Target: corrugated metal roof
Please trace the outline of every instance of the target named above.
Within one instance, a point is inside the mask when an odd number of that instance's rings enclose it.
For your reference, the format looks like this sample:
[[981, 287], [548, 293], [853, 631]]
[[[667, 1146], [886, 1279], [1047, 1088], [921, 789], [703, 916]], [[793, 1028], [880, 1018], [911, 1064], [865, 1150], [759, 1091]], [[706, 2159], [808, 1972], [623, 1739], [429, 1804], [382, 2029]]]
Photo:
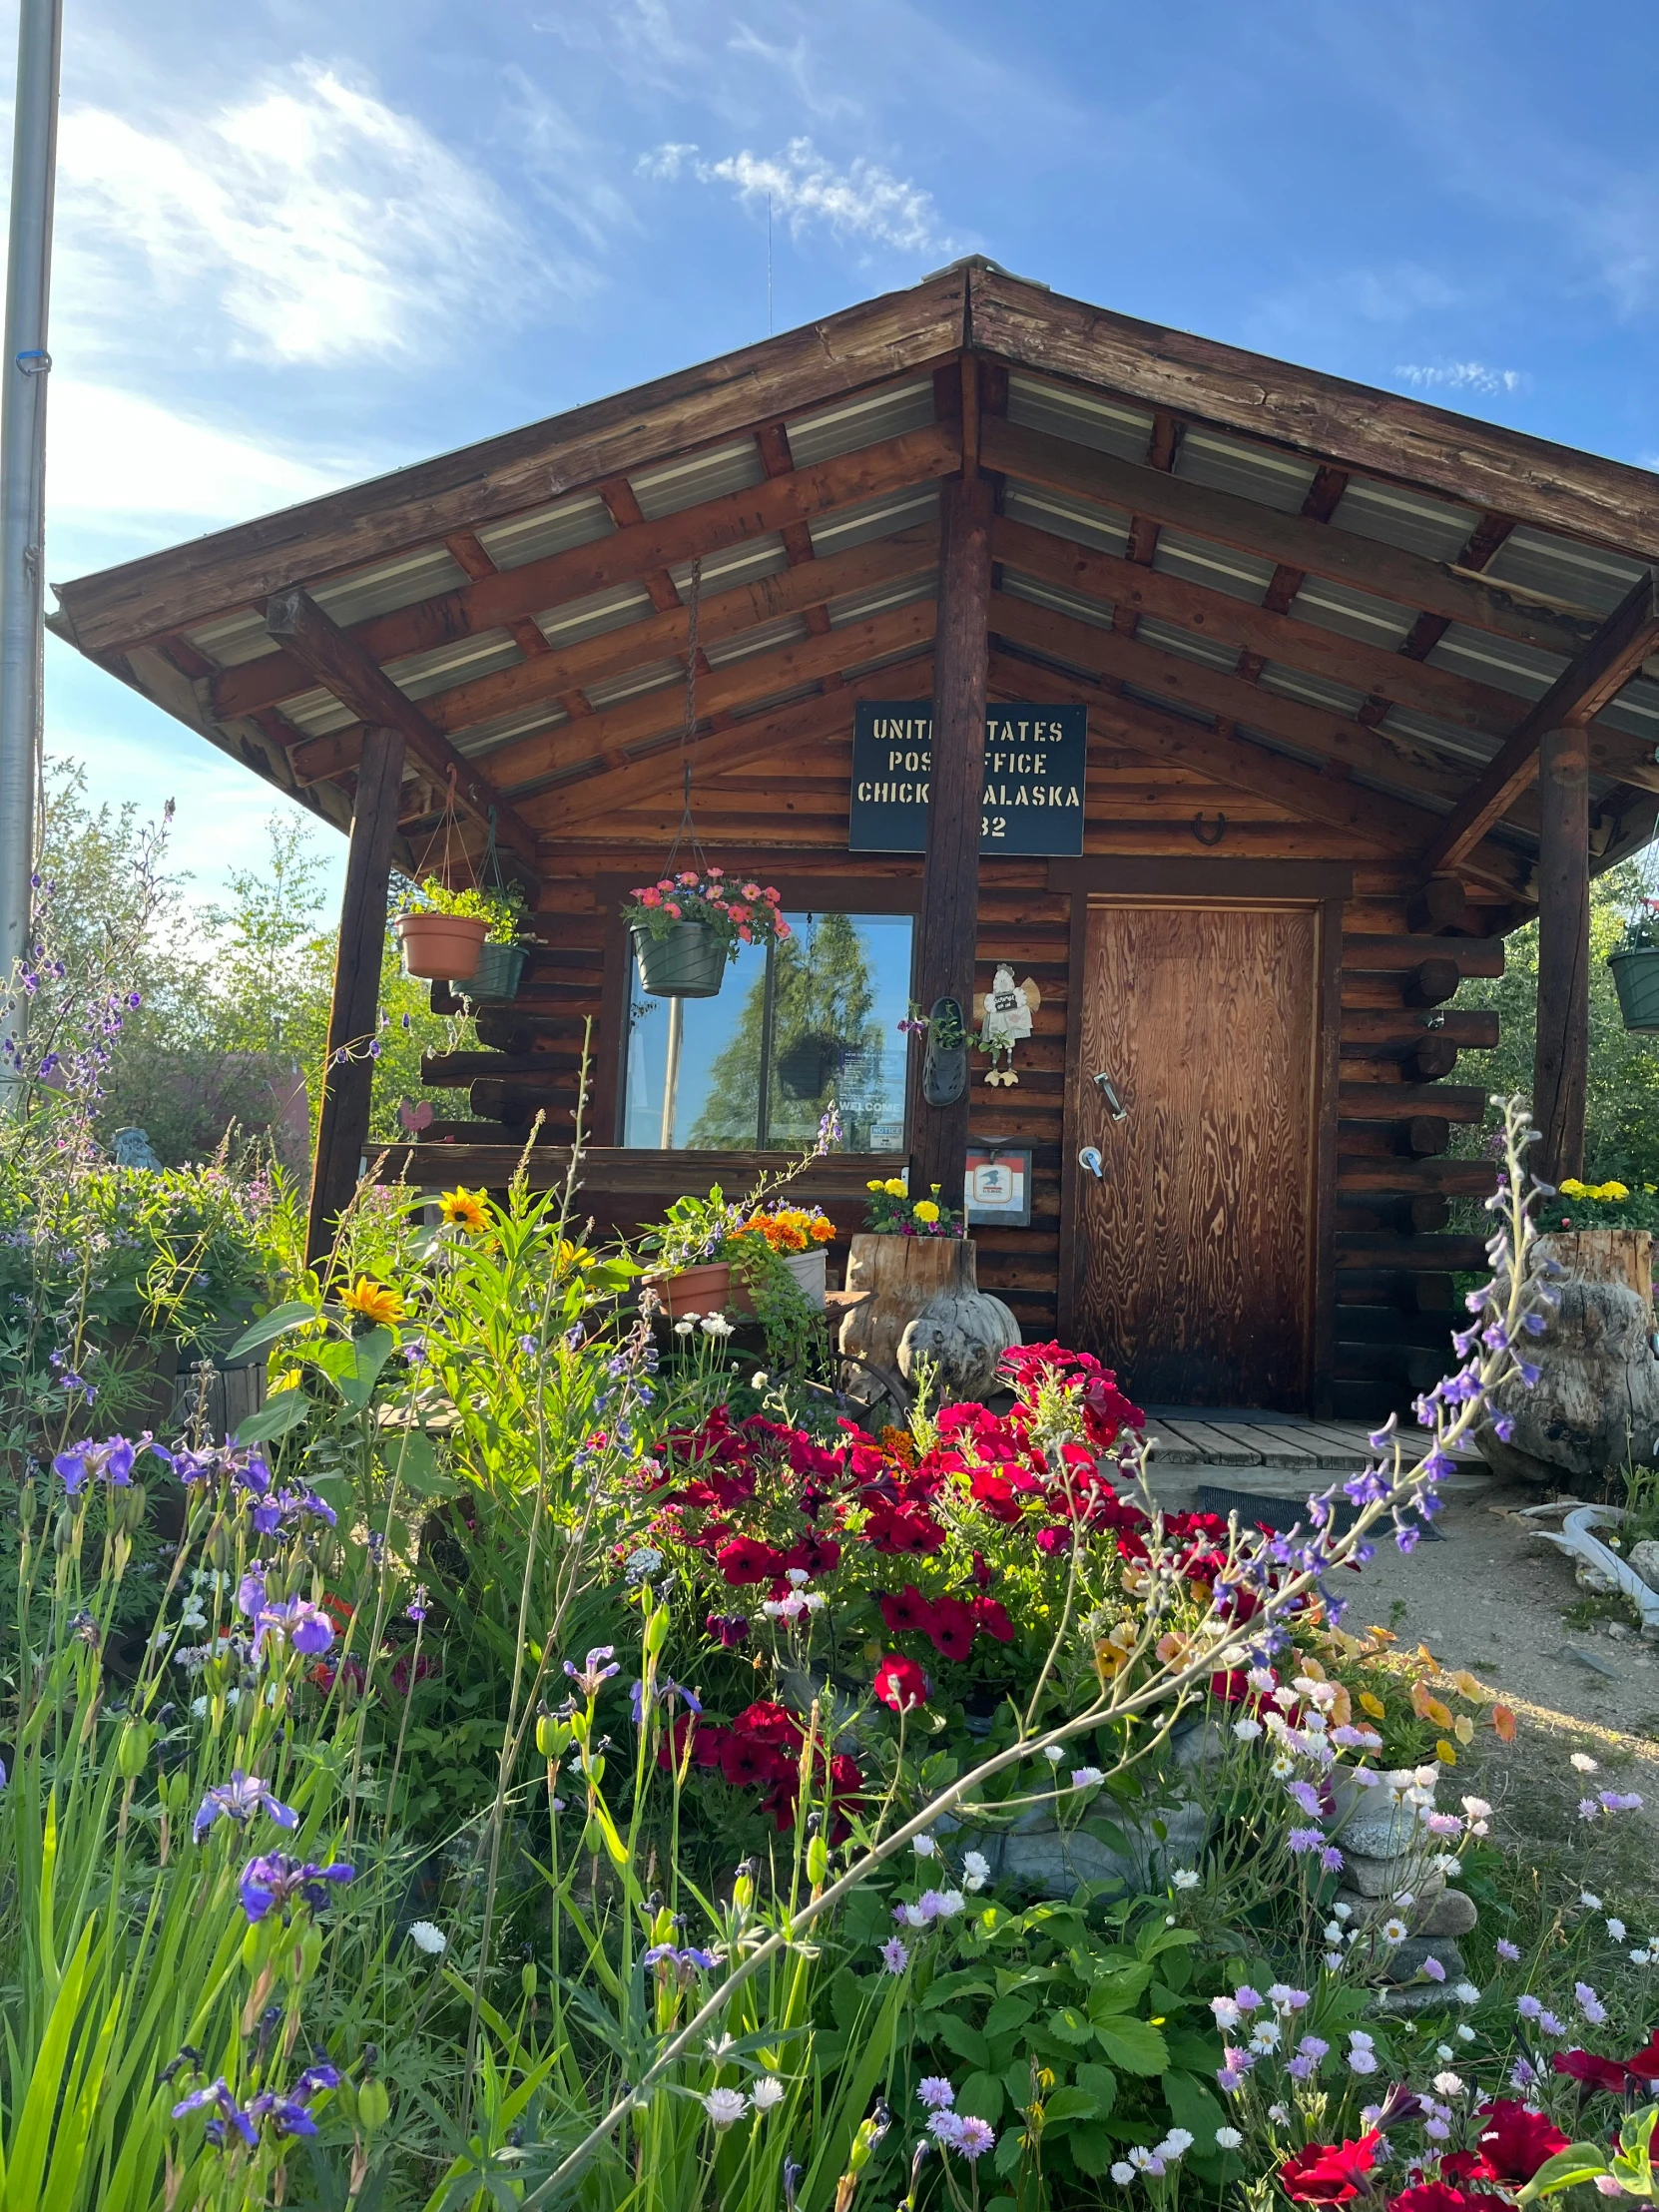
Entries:
[[509, 570], [615, 533], [616, 525], [598, 492], [581, 492], [547, 505], [479, 528], [475, 535], [498, 569]]
[[1426, 714], [1392, 705], [1377, 727], [1408, 744], [1415, 745], [1464, 771], [1481, 768], [1499, 750], [1500, 740], [1485, 733], [1452, 726]]
[[596, 710], [608, 708], [628, 699], [672, 685], [685, 686], [685, 662], [674, 658], [664, 658], [645, 663], [609, 679], [584, 686], [582, 691]]
[[1416, 619], [1417, 611], [1329, 580], [1310, 576], [1306, 579], [1288, 610], [1295, 619], [1393, 651], [1407, 637]]
[[712, 668], [727, 666], [799, 641], [811, 634], [804, 615], [788, 614], [704, 647], [705, 657]]
[[766, 474], [758, 444], [751, 435], [631, 474], [628, 480], [645, 518], [651, 521], [765, 481]]
[[1268, 661], [1256, 679], [1261, 688], [1352, 721], [1369, 695], [1323, 677], [1311, 674], [1275, 661]]
[[1159, 534], [1152, 565], [1159, 572], [1177, 576], [1254, 605], [1260, 605], [1275, 574], [1275, 563], [1166, 527]]
[[1362, 478], [1352, 478], [1330, 518], [1330, 526], [1416, 553], [1437, 561], [1454, 561], [1461, 552], [1480, 517], [1476, 510]]
[[183, 634], [196, 649], [222, 669], [240, 666], [281, 650], [267, 632], [263, 613], [247, 609], [223, 616]]
[[785, 423], [792, 461], [799, 469], [930, 425], [935, 419], [932, 375], [924, 375], [875, 392], [862, 395]]
[[1155, 688], [1127, 682], [1122, 685], [1122, 695], [1125, 699], [1142, 704], [1161, 714], [1181, 720], [1203, 729], [1214, 729], [1217, 718], [1212, 713], [1184, 700], [1166, 697]]
[[843, 507], [808, 524], [816, 556], [823, 558], [938, 518], [938, 488], [936, 482], [883, 494], [870, 500]]
[[1113, 619], [1113, 607], [1028, 575], [1004, 564], [1002, 572], [1002, 588], [1009, 596], [1062, 613], [1096, 628], [1111, 629]]
[[413, 701], [521, 662], [525, 656], [506, 630], [493, 630], [456, 640], [418, 654], [396, 658], [383, 664], [383, 672]]
[[1425, 658], [1425, 665], [1439, 667], [1510, 692], [1529, 702], [1541, 697], [1568, 663], [1566, 658], [1461, 625], [1452, 625]]
[[734, 710], [733, 719], [738, 722], [750, 721], [782, 706], [821, 696], [817, 682], [810, 681], [774, 693]]
[[540, 702], [455, 734], [452, 741], [457, 751], [469, 759], [484, 756], [511, 742], [545, 731], [551, 732], [573, 719], [551, 702]]
[[1136, 642], [1146, 644], [1196, 664], [1229, 674], [1236, 672], [1240, 657], [1239, 650], [1222, 642], [1193, 633], [1154, 617], [1142, 614], [1135, 631]]
[[645, 619], [656, 610], [644, 585], [629, 583], [563, 604], [534, 618], [550, 644], [563, 649]]
[[827, 612], [831, 629], [837, 629], [913, 602], [931, 599], [937, 596], [937, 569], [843, 595], [827, 603]]
[[1646, 676], [1638, 676], [1627, 683], [1598, 719], [1651, 743], [1659, 744], [1659, 683]]
[[1484, 575], [1603, 617], [1615, 608], [1647, 565], [1630, 558], [1525, 527], [1512, 531], [1485, 568]]
[[329, 692], [317, 689], [281, 703], [280, 715], [305, 737], [320, 736], [352, 725], [358, 718]]
[[1172, 473], [1186, 481], [1247, 498], [1286, 513], [1299, 513], [1316, 474], [1316, 465], [1279, 450], [1195, 427], [1184, 431], [1178, 442]]
[[346, 627], [464, 586], [469, 578], [445, 547], [438, 546], [420, 549], [378, 562], [310, 588], [310, 596], [337, 624]]
[[1131, 519], [1128, 513], [1062, 495], [1011, 477], [1005, 480], [1003, 510], [1009, 517], [1120, 557], [1126, 556]]
[[880, 669], [920, 658], [931, 651], [931, 644], [921, 645], [912, 643], [889, 651], [883, 654], [847, 664], [843, 674], [850, 680]]
[[1062, 437], [1137, 463], [1146, 462], [1155, 421], [1151, 413], [1031, 376], [1018, 370], [1009, 370], [1007, 418], [1015, 424]]
[[[722, 592], [783, 572], [790, 564], [782, 537], [773, 532], [704, 556], [701, 574], [700, 596], [704, 601]], [[683, 602], [690, 601], [692, 564], [689, 560], [672, 565], [668, 572]]]

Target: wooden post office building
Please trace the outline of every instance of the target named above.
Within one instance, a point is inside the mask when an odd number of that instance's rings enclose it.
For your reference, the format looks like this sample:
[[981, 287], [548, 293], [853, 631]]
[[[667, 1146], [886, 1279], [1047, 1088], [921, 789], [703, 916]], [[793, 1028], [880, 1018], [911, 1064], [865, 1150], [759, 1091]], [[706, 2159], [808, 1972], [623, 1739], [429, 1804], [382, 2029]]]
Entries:
[[[1369, 1415], [1402, 1399], [1444, 1346], [1452, 1271], [1480, 1264], [1479, 1240], [1444, 1234], [1449, 1199], [1488, 1187], [1489, 1164], [1454, 1157], [1453, 1132], [1483, 1117], [1495, 1016], [1451, 1005], [1460, 977], [1500, 973], [1505, 932], [1541, 915], [1537, 1109], [1557, 1172], [1580, 1165], [1585, 1074], [1587, 875], [1649, 841], [1657, 813], [1659, 479], [1639, 470], [1066, 298], [978, 258], [802, 329], [395, 474], [60, 587], [56, 627], [82, 652], [352, 838], [334, 1015], [336, 1042], [372, 1031], [388, 865], [415, 866], [447, 821], [452, 871], [479, 868], [488, 841], [533, 891], [535, 944], [515, 999], [481, 1009], [479, 1046], [428, 1068], [468, 1106], [387, 1163], [421, 1184], [503, 1184], [539, 1108], [538, 1173], [560, 1171], [588, 1021], [594, 1038], [583, 1200], [602, 1226], [650, 1220], [680, 1190], [743, 1187], [759, 1156], [784, 1157], [838, 1099], [847, 1145], [805, 1184], [850, 1230], [875, 1173], [960, 1199], [968, 1150], [1020, 1204], [976, 1225], [980, 1275], [1026, 1330], [1100, 1352], [1146, 1402]], [[681, 824], [688, 766], [696, 831], [710, 860], [782, 891], [790, 948], [747, 948], [718, 997], [670, 1007], [639, 988], [618, 901], [660, 874]], [[927, 1105], [908, 1009], [987, 991], [1001, 966], [1037, 1003], [1002, 1083], [978, 1054], [964, 1098]], [[329, 1075], [315, 1179], [319, 1226], [351, 1190], [367, 1123], [363, 1062]]]

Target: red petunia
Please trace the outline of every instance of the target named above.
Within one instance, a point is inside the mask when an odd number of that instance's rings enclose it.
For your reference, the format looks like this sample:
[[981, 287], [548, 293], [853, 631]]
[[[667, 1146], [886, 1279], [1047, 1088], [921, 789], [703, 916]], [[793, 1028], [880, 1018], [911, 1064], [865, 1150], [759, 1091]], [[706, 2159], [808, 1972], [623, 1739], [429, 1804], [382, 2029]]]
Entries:
[[884, 1594], [879, 1598], [879, 1610], [888, 1629], [895, 1634], [910, 1632], [932, 1635], [933, 1605], [911, 1584], [907, 1584], [901, 1592]]
[[878, 1701], [896, 1713], [902, 1713], [924, 1703], [929, 1693], [928, 1679], [922, 1668], [914, 1661], [897, 1654], [888, 1654], [879, 1664], [874, 1674], [873, 1693]]
[[972, 1605], [956, 1598], [945, 1595], [934, 1602], [928, 1632], [935, 1647], [943, 1657], [959, 1663], [969, 1658], [974, 1636], [975, 1623]]
[[1659, 2076], [1659, 2028], [1655, 2028], [1651, 2033], [1647, 2044], [1623, 2063], [1628, 2074], [1653, 2082]]
[[1498, 2099], [1481, 2106], [1482, 2127], [1477, 2140], [1479, 2162], [1467, 2169], [1471, 2178], [1527, 2183], [1548, 2159], [1568, 2146], [1569, 2139], [1543, 2114], [1514, 2099]]
[[804, 1732], [798, 1719], [788, 1708], [774, 1701], [759, 1701], [744, 1709], [731, 1724], [734, 1733], [792, 1749], [798, 1748], [803, 1739]]
[[885, 1505], [879, 1505], [871, 1510], [864, 1531], [866, 1539], [875, 1550], [894, 1555], [924, 1555], [940, 1549], [945, 1541], [945, 1531], [926, 1515], [908, 1512]]
[[786, 1567], [802, 1569], [811, 1576], [831, 1573], [838, 1564], [841, 1554], [841, 1545], [832, 1538], [818, 1535], [816, 1531], [798, 1540], [785, 1555]]
[[970, 1601], [976, 1629], [1001, 1643], [1013, 1642], [1016, 1632], [1012, 1622], [1001, 1602], [981, 1595]]
[[1479, 2212], [1479, 2208], [1506, 2206], [1512, 2202], [1508, 2197], [1482, 2190], [1466, 2190], [1441, 2180], [1422, 2183], [1397, 2193], [1386, 2200], [1386, 2212]]
[[980, 1467], [974, 1472], [970, 1487], [970, 1493], [974, 1503], [987, 1518], [1005, 1525], [1015, 1525], [1021, 1517], [1022, 1509], [1013, 1485], [1005, 1474]]
[[1579, 2048], [1553, 2054], [1551, 2062], [1553, 2071], [1580, 2081], [1588, 2090], [1605, 2089], [1616, 2095], [1623, 2094], [1627, 2079], [1627, 2068], [1618, 2061], [1602, 2057]]
[[786, 1557], [773, 1547], [751, 1537], [737, 1537], [720, 1547], [714, 1556], [728, 1584], [738, 1585], [778, 1579], [786, 1573]]
[[1374, 2130], [1358, 2140], [1348, 2140], [1339, 2145], [1312, 2145], [1286, 2159], [1279, 2169], [1279, 2180], [1286, 2194], [1295, 2202], [1315, 2204], [1340, 2204], [1359, 2195], [1367, 2174], [1375, 2167], [1377, 2149], [1382, 2139], [1380, 2131]]
[[721, 1748], [720, 1767], [727, 1782], [737, 1787], [777, 1786], [791, 1774], [790, 1764], [770, 1745], [755, 1737], [733, 1733]]

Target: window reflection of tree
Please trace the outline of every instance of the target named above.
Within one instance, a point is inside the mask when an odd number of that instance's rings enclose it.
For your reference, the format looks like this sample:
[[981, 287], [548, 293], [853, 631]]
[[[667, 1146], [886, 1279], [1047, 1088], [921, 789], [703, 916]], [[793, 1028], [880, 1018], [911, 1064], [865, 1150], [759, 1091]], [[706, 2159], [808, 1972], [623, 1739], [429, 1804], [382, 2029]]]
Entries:
[[[827, 914], [813, 918], [771, 952], [771, 1036], [767, 1037], [769, 979], [762, 975], [750, 988], [731, 1039], [711, 1068], [707, 1101], [686, 1142], [693, 1148], [740, 1149], [755, 1145], [789, 1146], [810, 1140], [830, 1097], [840, 1104], [849, 1149], [866, 1146], [869, 1120], [881, 1101], [881, 1053], [867, 948], [854, 916]], [[759, 1108], [764, 1064], [768, 1075], [764, 1135]]]

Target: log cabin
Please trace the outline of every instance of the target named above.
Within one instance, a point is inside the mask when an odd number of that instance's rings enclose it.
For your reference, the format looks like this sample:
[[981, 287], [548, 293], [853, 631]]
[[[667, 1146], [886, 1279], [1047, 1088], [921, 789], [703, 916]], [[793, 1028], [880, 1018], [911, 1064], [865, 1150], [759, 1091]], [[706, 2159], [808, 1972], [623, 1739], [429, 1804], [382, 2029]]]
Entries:
[[[739, 1190], [840, 1103], [846, 1137], [799, 1186], [852, 1230], [870, 1178], [907, 1172], [910, 1190], [1011, 1192], [1015, 1211], [974, 1217], [981, 1287], [1003, 1296], [1027, 1334], [1096, 1350], [1145, 1401], [1374, 1417], [1441, 1371], [1456, 1271], [1481, 1265], [1480, 1239], [1446, 1233], [1451, 1201], [1489, 1188], [1490, 1163], [1455, 1154], [1452, 1133], [1486, 1115], [1480, 1052], [1496, 1043], [1495, 1015], [1452, 1005], [1461, 978], [1501, 973], [1506, 932], [1541, 920], [1536, 1106], [1550, 1172], [1582, 1166], [1589, 875], [1650, 841], [1659, 808], [1658, 478], [1637, 469], [1064, 297], [977, 257], [817, 323], [430, 461], [59, 587], [59, 635], [350, 838], [331, 1045], [372, 1034], [389, 869], [508, 867], [530, 891], [534, 941], [516, 997], [478, 1010], [476, 1047], [428, 1064], [459, 1106], [379, 1167], [419, 1185], [503, 1185], [527, 1142], [535, 1180], [563, 1175], [585, 1067], [581, 1204], [601, 1229], [634, 1229], [686, 1188]], [[688, 801], [699, 849], [730, 872], [779, 886], [796, 952], [748, 948], [718, 998], [669, 1007], [639, 990], [619, 904], [675, 851]], [[986, 991], [999, 965], [1035, 986], [1036, 1013], [1003, 1084], [977, 1054], [964, 1095], [929, 1105], [907, 1012]], [[327, 1071], [311, 1205], [315, 1251], [356, 1182], [367, 1136], [368, 1067], [359, 1055]], [[1066, 731], [1079, 803], [1031, 810], [1022, 743]], [[877, 794], [867, 746], [921, 731]]]

